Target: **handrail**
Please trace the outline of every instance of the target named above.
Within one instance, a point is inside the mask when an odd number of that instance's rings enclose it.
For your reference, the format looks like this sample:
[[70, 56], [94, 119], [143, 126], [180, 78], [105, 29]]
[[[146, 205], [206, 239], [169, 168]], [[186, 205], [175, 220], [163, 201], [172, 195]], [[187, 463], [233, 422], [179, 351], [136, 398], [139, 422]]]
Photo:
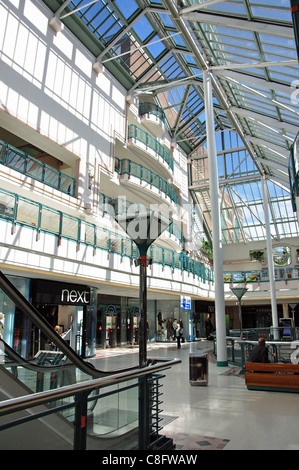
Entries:
[[128, 159], [121, 159], [115, 158], [116, 164], [117, 162], [116, 169], [117, 173], [121, 176], [124, 174], [128, 174], [130, 176], [134, 176], [139, 179], [145, 181], [158, 189], [171, 199], [175, 204], [178, 204], [178, 197], [175, 191], [171, 185], [167, 181], [151, 170], [135, 162]]
[[141, 118], [145, 115], [147, 114], [151, 114], [161, 119], [164, 125], [165, 123], [165, 119], [166, 119], [164, 110], [161, 107], [154, 103], [146, 102], [144, 102], [139, 104], [139, 115]]
[[[20, 196], [4, 189], [0, 189], [0, 219], [9, 220], [12, 224], [12, 234], [17, 224], [28, 226], [37, 232], [36, 238], [39, 239], [40, 232], [54, 234], [57, 238], [59, 247], [62, 239], [74, 240], [79, 250], [80, 244], [94, 247], [94, 255], [97, 249], [101, 249], [106, 250], [109, 254], [113, 252], [118, 254], [122, 257], [127, 257], [131, 260], [138, 257], [138, 249], [134, 242], [129, 237], [122, 235], [100, 226], [98, 226], [45, 205]], [[211, 269], [205, 266], [197, 260], [189, 258], [185, 264], [180, 258], [180, 254], [167, 248], [160, 247], [154, 244], [150, 247], [150, 255], [153, 259], [153, 262], [161, 265], [186, 271], [201, 278], [204, 282], [209, 281], [213, 282], [213, 274]], [[26, 212], [26, 221], [18, 216], [20, 212], [20, 201], [33, 206], [32, 214], [28, 209]], [[111, 198], [106, 199], [107, 203], [101, 204], [103, 208], [103, 214], [113, 207]], [[56, 216], [55, 220], [51, 219], [51, 225], [48, 224], [47, 211], [52, 216]], [[67, 222], [71, 220], [71, 230], [68, 230]], [[10, 200], [9, 204], [7, 201], [8, 197]], [[66, 229], [63, 223], [66, 222]], [[2, 199], [3, 194], [3, 204], [1, 204]], [[46, 213], [45, 217], [42, 216]]]
[[[163, 359], [157, 364], [158, 359], [154, 358], [152, 364], [142, 368], [136, 368], [128, 372], [124, 372], [112, 375], [108, 378], [102, 378], [83, 382], [62, 387], [57, 389], [40, 392], [27, 396], [18, 397], [0, 402], [0, 417], [26, 410], [26, 416], [21, 416], [0, 425], [0, 431], [2, 431], [71, 408], [74, 408], [74, 415], [73, 450], [87, 450], [88, 437], [92, 438], [94, 434], [89, 435], [87, 427], [88, 407], [88, 403], [108, 396], [117, 393], [137, 387], [139, 392], [138, 435], [138, 450], [147, 450], [152, 448], [160, 441], [161, 437], [158, 433], [158, 427], [154, 425], [151, 419], [151, 403], [152, 393], [150, 389], [150, 384], [153, 379], [157, 380], [162, 377], [158, 372], [168, 369], [172, 366], [182, 362], [180, 359]], [[122, 387], [117, 386], [115, 390], [100, 394], [100, 390], [105, 387], [122, 383], [136, 379], [136, 383]], [[40, 410], [40, 408], [34, 413], [27, 412], [29, 408], [39, 407], [43, 405], [44, 409]], [[62, 403], [62, 399], [73, 397], [73, 401], [69, 403]], [[57, 403], [53, 406], [48, 405], [52, 402]], [[95, 392], [96, 396], [90, 396], [92, 392]], [[157, 422], [158, 417], [154, 417]]]
[[128, 137], [129, 143], [132, 138], [139, 141], [155, 152], [167, 163], [172, 171], [174, 171], [174, 163], [172, 158], [168, 151], [165, 149], [161, 143], [145, 131], [134, 124], [130, 124], [128, 128]]
[[[1, 140], [0, 141], [0, 163], [13, 169], [21, 173], [56, 189], [71, 196], [75, 196], [75, 186], [76, 182], [75, 178], [69, 176], [56, 169], [55, 168], [12, 146]], [[51, 182], [51, 175], [53, 178], [53, 174], [57, 178], [57, 182]], [[12, 152], [12, 158], [9, 157]], [[15, 162], [16, 155], [18, 157]], [[39, 169], [40, 175], [37, 173]]]
[[[101, 377], [113, 374], [113, 371], [109, 372], [97, 370], [90, 364], [84, 361], [74, 350], [54, 329], [44, 318], [38, 311], [18, 290], [7, 278], [0, 270], [0, 287], [19, 308], [26, 313], [27, 317], [31, 319], [35, 325], [43, 331], [50, 340], [54, 342], [61, 352], [64, 352], [73, 363], [84, 372], [93, 377]], [[132, 370], [135, 366], [127, 368], [127, 370]]]
[[41, 405], [56, 399], [66, 398], [82, 392], [89, 392], [102, 387], [119, 383], [125, 381], [130, 380], [152, 374], [165, 369], [182, 362], [181, 359], [160, 359], [161, 363], [148, 366], [141, 368], [136, 368], [132, 370], [111, 375], [107, 377], [90, 380], [62, 387], [58, 389], [43, 391], [26, 396], [18, 397], [0, 402], [0, 414], [1, 416], [22, 410], [31, 407]]

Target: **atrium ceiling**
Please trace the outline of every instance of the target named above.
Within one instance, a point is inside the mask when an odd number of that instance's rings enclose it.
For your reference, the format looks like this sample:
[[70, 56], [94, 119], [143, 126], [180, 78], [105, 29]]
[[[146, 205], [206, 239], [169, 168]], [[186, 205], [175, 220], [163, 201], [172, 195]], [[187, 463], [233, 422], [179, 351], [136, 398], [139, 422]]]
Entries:
[[211, 214], [207, 158], [203, 71], [208, 69], [212, 75], [215, 127], [218, 155], [218, 167], [223, 243], [259, 241], [266, 238], [265, 222], [261, 178], [266, 177], [270, 211], [271, 234], [274, 241], [299, 235], [297, 214], [293, 212], [288, 169], [291, 146], [298, 132], [299, 100], [299, 68], [289, 0], [232, 0], [228, 1], [206, 0], [44, 0], [59, 22], [63, 23], [76, 35], [95, 57], [95, 63], [108, 69], [123, 85], [131, 95], [148, 95], [164, 109], [167, 126], [173, 142], [182, 147], [190, 160], [190, 188], [203, 213], [207, 235], [211, 230]]

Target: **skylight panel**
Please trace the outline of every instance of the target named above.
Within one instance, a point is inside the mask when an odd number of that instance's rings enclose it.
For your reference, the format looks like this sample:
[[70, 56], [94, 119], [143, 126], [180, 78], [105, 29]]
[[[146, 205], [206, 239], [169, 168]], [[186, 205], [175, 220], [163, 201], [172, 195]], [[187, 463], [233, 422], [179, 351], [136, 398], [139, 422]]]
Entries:
[[136, 4], [135, 0], [115, 0], [115, 2], [114, 2], [125, 18], [128, 19], [139, 9], [137, 4]]

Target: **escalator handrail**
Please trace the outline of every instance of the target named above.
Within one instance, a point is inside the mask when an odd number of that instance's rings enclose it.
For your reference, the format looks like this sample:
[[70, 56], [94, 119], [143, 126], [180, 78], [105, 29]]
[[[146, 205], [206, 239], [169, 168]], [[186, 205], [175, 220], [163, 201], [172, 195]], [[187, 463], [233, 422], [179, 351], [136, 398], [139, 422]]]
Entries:
[[93, 365], [89, 364], [80, 357], [66, 341], [61, 337], [38, 311], [7, 278], [0, 270], [0, 286], [2, 289], [8, 296], [20, 309], [26, 313], [26, 314], [37, 327], [44, 332], [49, 339], [55, 343], [55, 344], [79, 369], [94, 378], [98, 378], [136, 369], [137, 365], [122, 369], [110, 371], [103, 371], [95, 369]]
[[0, 416], [25, 409], [28, 407], [32, 407], [45, 404], [52, 400], [65, 398], [83, 392], [90, 392], [96, 389], [100, 389], [105, 386], [112, 385], [153, 374], [171, 367], [182, 362], [180, 358], [169, 358], [167, 359], [162, 359], [161, 363], [155, 364], [141, 368], [136, 367], [129, 371], [123, 371], [116, 374], [112, 374], [107, 377], [103, 377], [96, 379], [69, 385], [56, 389], [36, 393], [2, 401], [0, 401]]
[[[9, 367], [19, 365], [27, 369], [31, 370], [35, 372], [56, 372], [60, 371], [62, 367], [65, 368], [74, 366], [75, 365], [69, 362], [63, 364], [63, 366], [59, 365], [47, 364], [47, 366], [43, 366], [37, 363], [33, 362], [35, 360], [27, 360], [17, 352], [2, 339], [0, 339], [0, 351], [3, 350], [6, 355], [10, 360], [15, 361], [15, 363], [6, 362], [4, 365]], [[1, 344], [3, 346], [1, 349]]]

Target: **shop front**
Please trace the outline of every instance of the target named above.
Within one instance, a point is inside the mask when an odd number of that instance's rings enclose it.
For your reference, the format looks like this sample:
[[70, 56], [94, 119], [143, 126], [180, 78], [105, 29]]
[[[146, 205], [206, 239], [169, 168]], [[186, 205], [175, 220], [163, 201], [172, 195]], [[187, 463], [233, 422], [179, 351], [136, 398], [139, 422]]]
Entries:
[[139, 313], [138, 299], [131, 299], [126, 297], [122, 297], [102, 294], [98, 294], [97, 317], [96, 340], [96, 348], [113, 348], [128, 345], [134, 345], [138, 344], [139, 321], [140, 314]]
[[[38, 279], [33, 279], [30, 284], [31, 298], [32, 303], [54, 329], [57, 324], [60, 328], [59, 332], [75, 351], [83, 358], [95, 355], [95, 327], [96, 305], [96, 289], [85, 285], [76, 284]], [[47, 344], [42, 344], [43, 340], [40, 336], [38, 331], [33, 331], [33, 338], [34, 350], [46, 348]]]
[[176, 334], [175, 336], [176, 325], [179, 324], [183, 331], [182, 335], [183, 341], [193, 340], [193, 335], [192, 320], [194, 308], [194, 301], [188, 296], [181, 296], [173, 300], [156, 300], [156, 341], [161, 342], [169, 342], [176, 341]]
[[[82, 357], [89, 357], [95, 355], [95, 327], [96, 305], [96, 289], [83, 285], [37, 279], [32, 279], [15, 276], [7, 276], [24, 297], [34, 306], [48, 323], [54, 328], [59, 325], [59, 332], [75, 351]], [[51, 345], [39, 328], [30, 321], [5, 293], [1, 289], [0, 296], [0, 308], [3, 340], [25, 358], [31, 360], [39, 351], [51, 349]]]

